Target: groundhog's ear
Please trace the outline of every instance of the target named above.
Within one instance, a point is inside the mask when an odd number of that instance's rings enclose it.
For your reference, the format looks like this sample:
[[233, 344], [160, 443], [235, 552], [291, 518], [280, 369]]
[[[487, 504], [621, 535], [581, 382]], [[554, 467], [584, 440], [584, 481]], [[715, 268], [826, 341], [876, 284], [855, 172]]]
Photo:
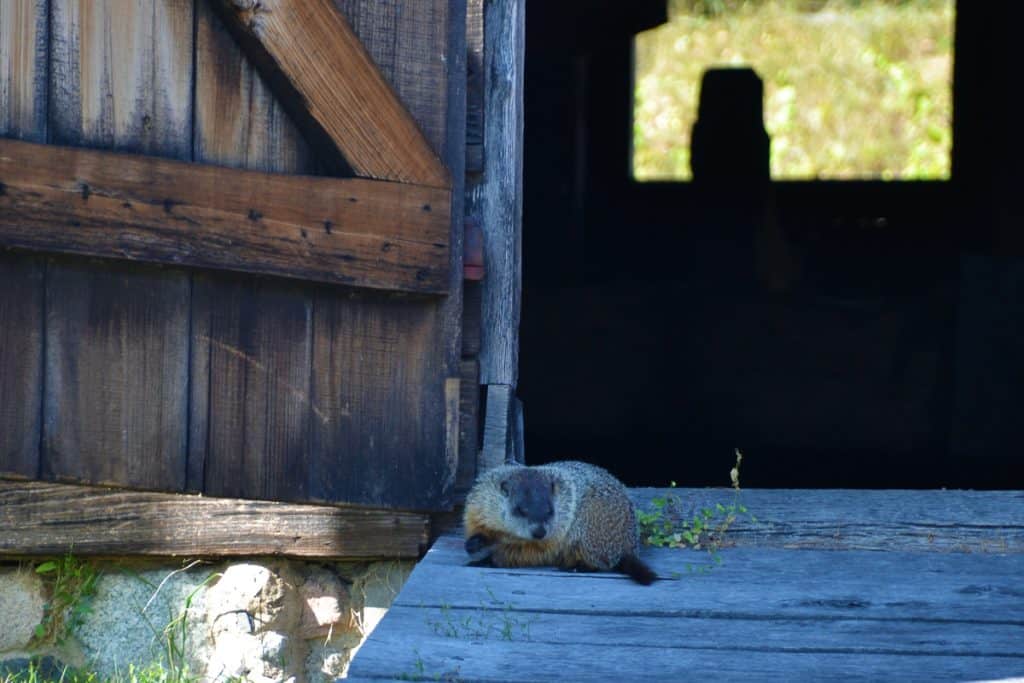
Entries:
[[503, 494], [509, 496], [511, 487], [509, 480], [502, 480], [500, 484], [500, 488]]

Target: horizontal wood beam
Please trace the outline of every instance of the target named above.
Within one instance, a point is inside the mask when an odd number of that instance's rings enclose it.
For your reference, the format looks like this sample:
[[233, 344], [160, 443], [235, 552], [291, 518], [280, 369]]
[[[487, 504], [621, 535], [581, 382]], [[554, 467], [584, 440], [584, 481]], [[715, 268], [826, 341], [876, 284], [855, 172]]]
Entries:
[[28, 556], [62, 554], [69, 551], [85, 556], [238, 556], [271, 555], [344, 559], [417, 558], [427, 543], [428, 521], [427, 515], [400, 511], [213, 498], [191, 495], [143, 492], [54, 483], [0, 480], [0, 556]]
[[423, 293], [446, 293], [448, 286], [450, 227], [450, 190], [378, 181], [272, 174], [181, 162], [167, 159], [0, 139], [0, 247], [60, 252], [189, 266], [242, 271], [370, 288]]
[[310, 141], [327, 140], [338, 148], [358, 176], [447, 188], [451, 185], [449, 174], [409, 113], [375, 65], [362, 43], [330, 0], [210, 0], [230, 31]]

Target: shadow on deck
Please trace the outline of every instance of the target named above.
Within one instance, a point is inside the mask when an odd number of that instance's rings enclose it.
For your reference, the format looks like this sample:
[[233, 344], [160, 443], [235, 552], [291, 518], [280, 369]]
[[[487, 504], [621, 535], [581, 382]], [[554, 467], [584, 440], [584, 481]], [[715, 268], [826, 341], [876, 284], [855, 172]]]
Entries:
[[[615, 574], [577, 574], [541, 568], [514, 570], [467, 567], [461, 538], [453, 532], [440, 537], [415, 570], [390, 611], [356, 656], [349, 675], [354, 680], [545, 681], [741, 679], [818, 680], [981, 680], [1024, 676], [1024, 492], [748, 490], [741, 500], [758, 522], [739, 521], [728, 533], [718, 567], [704, 551], [646, 548], [643, 556], [664, 579], [646, 588]], [[731, 491], [679, 489], [675, 492], [698, 507], [732, 502]], [[631, 492], [642, 509], [658, 491], [641, 488]]]

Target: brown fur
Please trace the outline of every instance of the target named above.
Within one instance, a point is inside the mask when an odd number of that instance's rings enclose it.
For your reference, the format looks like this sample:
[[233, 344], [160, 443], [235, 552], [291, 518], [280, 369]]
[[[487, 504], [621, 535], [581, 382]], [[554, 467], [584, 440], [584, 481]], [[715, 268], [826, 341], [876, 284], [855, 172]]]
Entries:
[[621, 571], [640, 583], [649, 584], [657, 577], [639, 558], [639, 542], [634, 508], [622, 484], [605, 470], [587, 463], [564, 461], [536, 467], [506, 466], [493, 469], [480, 476], [467, 498], [464, 516], [467, 551], [475, 561], [501, 567], [549, 566], [590, 571]]

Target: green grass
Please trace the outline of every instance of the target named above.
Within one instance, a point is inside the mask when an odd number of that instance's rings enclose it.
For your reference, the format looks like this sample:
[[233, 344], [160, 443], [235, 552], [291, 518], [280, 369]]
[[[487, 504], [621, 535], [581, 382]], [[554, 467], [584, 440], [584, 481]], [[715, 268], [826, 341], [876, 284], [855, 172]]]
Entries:
[[832, 178], [948, 179], [951, 151], [953, 0], [675, 0], [670, 23], [637, 36], [634, 141], [634, 176], [639, 180], [689, 180], [689, 138], [697, 107], [701, 74], [711, 65], [751, 65], [765, 82], [765, 124], [772, 141], [771, 173], [774, 179]]

